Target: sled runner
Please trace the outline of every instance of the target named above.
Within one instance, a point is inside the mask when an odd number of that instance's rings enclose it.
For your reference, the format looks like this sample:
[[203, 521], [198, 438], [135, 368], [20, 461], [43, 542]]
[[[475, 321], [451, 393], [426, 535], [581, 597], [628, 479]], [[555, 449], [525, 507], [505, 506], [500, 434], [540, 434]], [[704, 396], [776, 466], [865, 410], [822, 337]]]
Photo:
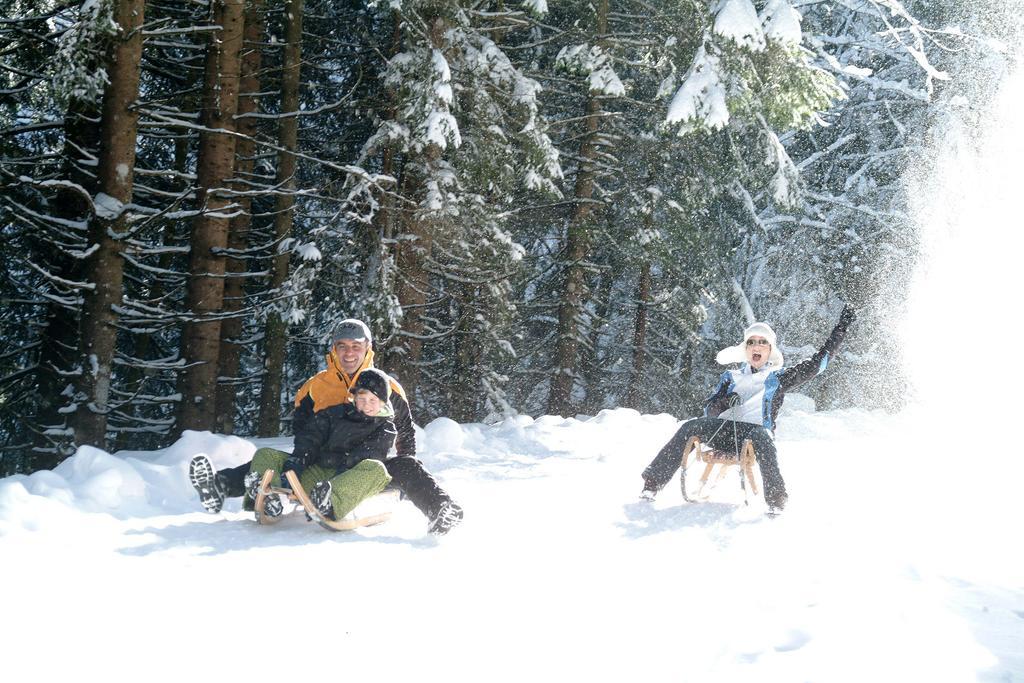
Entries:
[[699, 481], [699, 486], [696, 492], [696, 499], [706, 500], [710, 491], [708, 485], [713, 468], [718, 464], [719, 470], [710, 486], [712, 490], [726, 475], [732, 466], [739, 466], [741, 488], [744, 493], [744, 504], [749, 503], [749, 490], [756, 496], [760, 491], [754, 472], [756, 458], [752, 442], [748, 439], [743, 442], [739, 455], [711, 448], [701, 442], [697, 435], [689, 439], [683, 449], [680, 476], [681, 491], [684, 499], [689, 502], [694, 502], [687, 489], [687, 467], [701, 462], [705, 465]]
[[398, 490], [386, 490], [363, 501], [350, 513], [340, 520], [329, 519], [323, 516], [312, 502], [300, 482], [298, 477], [294, 471], [288, 471], [284, 475], [291, 487], [289, 492], [294, 496], [294, 500], [304, 508], [308, 517], [326, 529], [334, 531], [347, 531], [361, 527], [375, 525], [390, 519], [394, 505], [398, 502], [399, 498]]

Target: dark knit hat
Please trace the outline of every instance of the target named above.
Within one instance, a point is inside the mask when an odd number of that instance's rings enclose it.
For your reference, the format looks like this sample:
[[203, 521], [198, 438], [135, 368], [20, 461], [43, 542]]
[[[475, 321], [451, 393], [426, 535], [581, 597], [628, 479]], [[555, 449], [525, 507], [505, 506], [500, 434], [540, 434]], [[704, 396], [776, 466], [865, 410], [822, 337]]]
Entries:
[[372, 393], [383, 402], [388, 402], [391, 394], [390, 378], [383, 372], [374, 368], [367, 368], [360, 373], [353, 387], [352, 392], [354, 394], [364, 390]]

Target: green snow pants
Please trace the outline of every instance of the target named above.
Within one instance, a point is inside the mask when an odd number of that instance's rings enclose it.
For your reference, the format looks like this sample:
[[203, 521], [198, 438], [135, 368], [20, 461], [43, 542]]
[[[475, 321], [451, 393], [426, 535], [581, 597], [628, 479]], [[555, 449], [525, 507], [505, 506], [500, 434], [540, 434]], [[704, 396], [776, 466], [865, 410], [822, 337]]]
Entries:
[[[358, 506], [360, 502], [380, 492], [390, 483], [391, 479], [383, 463], [377, 460], [368, 459], [341, 473], [336, 470], [318, 465], [307, 467], [300, 476], [300, 483], [308, 493], [317, 482], [330, 480], [332, 488], [331, 502], [333, 506], [335, 519], [341, 519]], [[251, 471], [261, 475], [268, 469], [275, 469], [275, 475], [271, 483], [274, 487], [282, 485], [280, 471], [290, 454], [271, 448], [260, 448], [255, 452], [251, 465]], [[246, 496], [244, 503], [245, 509], [252, 510], [254, 502]]]

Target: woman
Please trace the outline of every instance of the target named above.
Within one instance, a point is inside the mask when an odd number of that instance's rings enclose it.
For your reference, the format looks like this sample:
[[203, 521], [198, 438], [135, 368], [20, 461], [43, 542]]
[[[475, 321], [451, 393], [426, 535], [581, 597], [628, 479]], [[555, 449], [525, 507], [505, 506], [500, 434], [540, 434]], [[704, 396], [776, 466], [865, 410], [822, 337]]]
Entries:
[[765, 500], [771, 511], [782, 511], [788, 498], [778, 465], [774, 437], [777, 416], [787, 391], [799, 386], [824, 371], [855, 317], [855, 311], [847, 304], [827, 341], [812, 357], [790, 368], [783, 368], [784, 360], [774, 331], [766, 323], [758, 322], [748, 327], [740, 344], [724, 349], [717, 354], [716, 361], [720, 364], [742, 363], [740, 367], [723, 373], [717, 386], [705, 403], [704, 417], [684, 422], [676, 433], [643, 472], [644, 486], [641, 497], [650, 501], [667, 484], [681, 464], [682, 449], [691, 436], [700, 436], [703, 442], [718, 450], [736, 452], [745, 439], [752, 440], [763, 481]]

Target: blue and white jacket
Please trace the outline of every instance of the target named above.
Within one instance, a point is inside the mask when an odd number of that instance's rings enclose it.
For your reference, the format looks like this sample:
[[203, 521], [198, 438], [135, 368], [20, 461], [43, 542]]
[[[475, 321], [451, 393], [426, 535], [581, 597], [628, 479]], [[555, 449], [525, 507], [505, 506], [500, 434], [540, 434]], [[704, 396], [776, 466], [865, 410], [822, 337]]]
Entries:
[[854, 310], [848, 306], [843, 311], [837, 324], [826, 342], [812, 357], [788, 368], [754, 370], [745, 362], [740, 368], [724, 371], [712, 395], [705, 402], [704, 416], [741, 421], [761, 425], [770, 433], [774, 433], [777, 416], [782, 406], [785, 393], [822, 373], [844, 337], [849, 326], [855, 318]]

